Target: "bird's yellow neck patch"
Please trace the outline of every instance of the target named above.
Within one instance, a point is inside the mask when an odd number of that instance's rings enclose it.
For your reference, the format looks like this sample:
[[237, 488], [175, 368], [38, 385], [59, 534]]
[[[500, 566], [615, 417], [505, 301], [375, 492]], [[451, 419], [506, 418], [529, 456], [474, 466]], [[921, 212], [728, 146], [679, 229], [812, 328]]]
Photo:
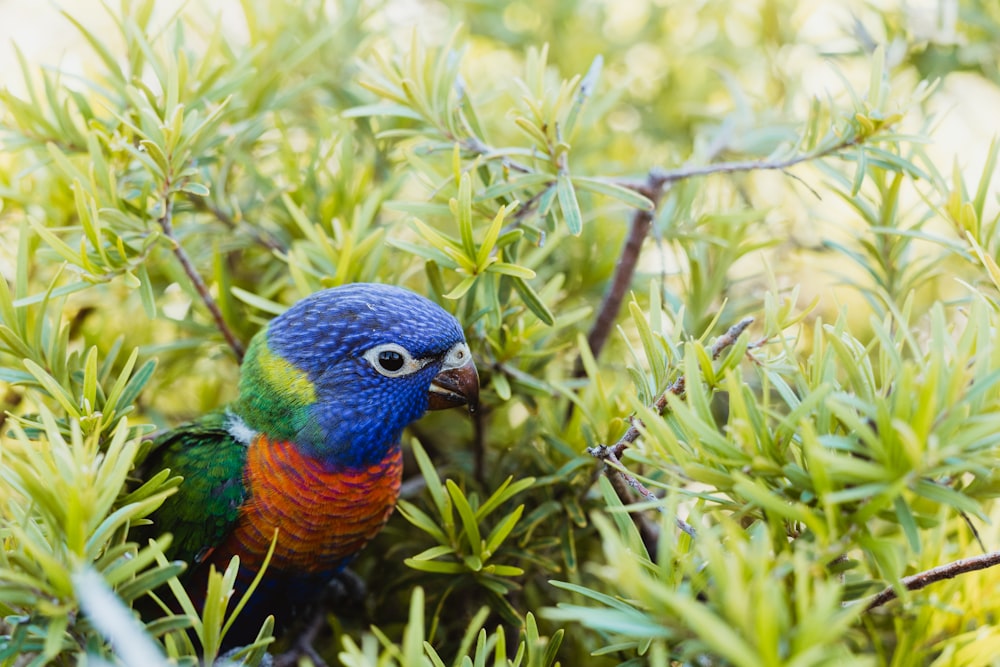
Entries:
[[306, 373], [285, 359], [273, 353], [267, 344], [265, 336], [255, 340], [257, 366], [262, 380], [267, 384], [278, 389], [285, 400], [301, 405], [308, 405], [316, 401], [315, 388]]

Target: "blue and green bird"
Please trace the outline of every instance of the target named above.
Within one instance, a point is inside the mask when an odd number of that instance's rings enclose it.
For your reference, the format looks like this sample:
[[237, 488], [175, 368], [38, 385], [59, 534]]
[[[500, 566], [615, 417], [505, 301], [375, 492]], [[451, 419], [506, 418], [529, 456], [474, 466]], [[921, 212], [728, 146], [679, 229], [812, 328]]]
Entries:
[[477, 371], [459, 321], [432, 301], [400, 287], [359, 283], [328, 289], [305, 298], [273, 320], [252, 339], [241, 369], [238, 399], [227, 407], [158, 437], [145, 467], [151, 472], [167, 468], [185, 480], [153, 517], [152, 531], [173, 533], [172, 557], [188, 561], [189, 593], [196, 597], [203, 589], [209, 565], [223, 570], [234, 555], [240, 556], [239, 596], [259, 570], [277, 529], [276, 547], [263, 579], [227, 639], [229, 645], [251, 642], [265, 616], [274, 614], [278, 624], [316, 597], [328, 580], [341, 571], [382, 528], [394, 509], [401, 481], [402, 463], [400, 440], [404, 428], [430, 410], [477, 404], [479, 387]]

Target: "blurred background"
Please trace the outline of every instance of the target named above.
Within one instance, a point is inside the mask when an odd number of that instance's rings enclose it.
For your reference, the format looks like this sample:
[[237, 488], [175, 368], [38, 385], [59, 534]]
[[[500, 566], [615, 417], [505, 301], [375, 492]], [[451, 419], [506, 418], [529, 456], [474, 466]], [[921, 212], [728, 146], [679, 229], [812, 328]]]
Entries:
[[[906, 117], [910, 130], [932, 127], [934, 140], [925, 150], [944, 173], [954, 165], [974, 180], [983, 168], [991, 138], [1000, 131], [999, 6], [991, 0], [758, 0], [735, 2], [724, 0], [564, 0], [435, 2], [414, 0], [357, 3], [368, 15], [368, 49], [386, 52], [409, 39], [414, 30], [426, 44], [443, 44], [458, 25], [467, 39], [466, 75], [474, 81], [519, 68], [528, 47], [549, 44], [549, 60], [564, 73], [583, 72], [598, 53], [606, 59], [598, 105], [608, 110], [603, 122], [608, 133], [581, 138], [611, 160], [602, 174], [642, 175], [652, 166], [669, 167], [744, 154], [763, 155], [795, 135], [794, 119], [804, 118], [813, 99], [844, 98], [845, 81], [863, 90], [870, 68], [864, 52], [879, 44], [886, 46], [888, 66], [915, 84], [919, 80], [937, 81], [938, 90]], [[0, 0], [0, 86], [22, 95], [25, 85], [19, 73], [17, 50], [30, 65], [43, 65], [63, 72], [68, 86], [73, 77], [84, 76], [99, 63], [79, 31], [59, 13], [65, 9], [97, 34], [120, 40], [109, 11], [97, 0], [71, 0], [61, 3], [27, 0]], [[783, 261], [803, 261], [813, 269], [816, 256], [798, 252], [841, 237], [853, 216], [836, 197], [817, 198], [809, 190], [777, 173], [754, 174], [750, 205], [767, 209], [769, 228], [794, 243], [782, 255]], [[165, 0], [155, 5], [161, 21], [178, 11], [222, 17], [220, 24], [237, 44], [247, 34], [237, 0], [208, 2]], [[818, 292], [830, 297], [838, 276], [809, 270], [803, 300]], [[654, 273], [672, 265], [671, 257], [645, 252], [644, 268]], [[904, 202], [919, 203], [921, 194], [905, 185]], [[336, 3], [327, 3], [330, 16], [344, 9]], [[821, 175], [808, 183], [821, 191]], [[836, 310], [836, 298], [825, 306]]]
[[[676, 374], [685, 340], [709, 340], [746, 315], [755, 316], [753, 336], [772, 336], [757, 365], [795, 389], [766, 392], [758, 375], [743, 386], [758, 402], [761, 438], [788, 448], [764, 452], [715, 376], [713, 411], [676, 428], [725, 445], [712, 452], [694, 435], [687, 461], [649, 447], [629, 455], [664, 457], [635, 464], [669, 487], [677, 475], [702, 500], [707, 469], [723, 515], [770, 530], [775, 554], [794, 547], [813, 558], [801, 581], [845, 585], [826, 565], [846, 554], [866, 566], [858, 590], [977, 551], [962, 521], [919, 494], [888, 496], [927, 477], [949, 488], [970, 480], [935, 458], [947, 444], [964, 467], [990, 457], [995, 428], [980, 442], [957, 427], [951, 403], [975, 382], [960, 374], [968, 367], [987, 372], [999, 287], [996, 183], [983, 187], [985, 212], [973, 225], [957, 214], [971, 206], [1000, 125], [1000, 4], [995, 0], [470, 0], [465, 2], [369, 1], [196, 0], [156, 2], [145, 45], [153, 55], [134, 69], [157, 104], [169, 69], [207, 62], [184, 90], [184, 114], [226, 107], [226, 120], [191, 158], [195, 191], [178, 194], [176, 230], [240, 339], [247, 340], [271, 315], [304, 294], [339, 282], [371, 280], [404, 284], [436, 296], [466, 322], [482, 374], [484, 411], [477, 426], [433, 415], [413, 429], [442, 473], [482, 500], [510, 478], [543, 480], [524, 493], [525, 518], [498, 560], [526, 567], [527, 574], [504, 581], [429, 575], [402, 564], [429, 542], [399, 514], [355, 565], [370, 586], [380, 626], [401, 629], [414, 582], [426, 582], [437, 632], [456, 644], [472, 611], [486, 599], [501, 618], [568, 600], [548, 584], [554, 573], [587, 584], [617, 570], [611, 540], [589, 521], [608, 508], [595, 483], [601, 469], [586, 447], [620, 438], [637, 406], [648, 405]], [[0, 1], [0, 86], [30, 101], [17, 53], [42, 89], [41, 65], [67, 87], [90, 86], [99, 108], [86, 132], [51, 121], [69, 94], [39, 95], [40, 113], [8, 96], [8, 154], [0, 154], [0, 274], [14, 282], [19, 225], [52, 234], [32, 239], [22, 303], [27, 312], [53, 282], [69, 296], [35, 320], [114, 362], [116, 339], [160, 364], [135, 402], [137, 421], [167, 427], [216, 408], [234, 396], [238, 367], [162, 238], [145, 254], [160, 216], [159, 181], [145, 172], [122, 114], [136, 112], [130, 67], [108, 67], [60, 7], [119, 59], [127, 57], [120, 20], [136, 3]], [[372, 112], [399, 71], [427, 84], [440, 112], [461, 95], [470, 95], [490, 145], [535, 161], [539, 144], [517, 126], [570, 78], [586, 74], [600, 55], [604, 71], [585, 105], [569, 152], [573, 178], [638, 181], [655, 169], [804, 157], [790, 170], [755, 170], [679, 180], [663, 197], [643, 246], [630, 314], [627, 299], [604, 355], [586, 379], [575, 371], [586, 337], [612, 278], [635, 210], [603, 191], [581, 192], [581, 234], [570, 234], [562, 203], [519, 221], [518, 261], [559, 321], [550, 327], [501, 279], [451, 300], [442, 295], [464, 279], [410, 219], [416, 216], [442, 234], [459, 235], [448, 201], [458, 190], [446, 114]], [[85, 184], [95, 206], [110, 208], [105, 234], [131, 244], [123, 260], [93, 265], [74, 195], [76, 172], [60, 165], [60, 149], [84, 172], [105, 149], [110, 177]], [[788, 412], [818, 428], [830, 459], [847, 468], [877, 460], [880, 486], [842, 475], [828, 507], [795, 475], [808, 430], [782, 422]], [[500, 161], [489, 162], [477, 190], [476, 233], [482, 233], [499, 206], [553, 194], [557, 160], [546, 154], [532, 165], [545, 173], [531, 185], [504, 190], [512, 178]], [[773, 520], [731, 485], [744, 474], [769, 485], [775, 508], [804, 508], [843, 528], [844, 551], [816, 552], [795, 521]], [[926, 603], [924, 637], [950, 636], [994, 615], [999, 576], [992, 570], [973, 580], [938, 619]], [[869, 523], [863, 509], [848, 523], [841, 489], [864, 506], [866, 485], [888, 507], [905, 496], [940, 533], [921, 546], [890, 512]], [[863, 653], [901, 645], [896, 664], [907, 664], [908, 609], [832, 640]], [[937, 389], [924, 354], [949, 371], [930, 437], [910, 438], [908, 410]], [[824, 393], [803, 417], [796, 402], [829, 379], [855, 422], [832, 420]], [[566, 664], [581, 664], [607, 637], [580, 633], [565, 642]], [[811, 152], [874, 120], [886, 123], [857, 141], [866, 148]], [[998, 416], [990, 379], [969, 411], [984, 429]], [[1000, 494], [993, 457], [972, 492], [977, 501]], [[809, 353], [846, 331], [858, 358]], [[944, 339], [962, 336], [974, 310], [983, 336], [953, 355]], [[877, 347], [902, 329], [920, 343], [893, 357]], [[874, 423], [866, 410], [886, 419], [869, 439], [892, 446], [869, 452], [856, 434]], [[644, 318], [662, 324], [661, 345], [639, 340]], [[770, 581], [776, 560], [763, 551], [751, 571]], [[880, 361], [867, 386], [855, 371], [869, 353]], [[683, 576], [665, 568], [666, 590], [691, 592]], [[474, 172], [482, 155], [465, 145], [460, 166]], [[421, 474], [409, 462], [410, 498], [421, 498]], [[11, 382], [7, 410], [31, 412]], [[655, 621], [666, 626], [689, 621], [669, 608]], [[323, 44], [288, 68], [301, 43]], [[25, 356], [17, 346], [3, 352], [15, 371]], [[450, 45], [462, 53], [455, 86], [452, 52], [431, 49]], [[994, 509], [985, 543], [1000, 543]], [[62, 367], [70, 395], [80, 373]], [[650, 378], [650, 358], [671, 366]], [[872, 530], [864, 550], [850, 540]], [[751, 607], [745, 636], [757, 636]], [[830, 619], [843, 611], [839, 598], [830, 604]], [[719, 614], [735, 608], [721, 596]]]

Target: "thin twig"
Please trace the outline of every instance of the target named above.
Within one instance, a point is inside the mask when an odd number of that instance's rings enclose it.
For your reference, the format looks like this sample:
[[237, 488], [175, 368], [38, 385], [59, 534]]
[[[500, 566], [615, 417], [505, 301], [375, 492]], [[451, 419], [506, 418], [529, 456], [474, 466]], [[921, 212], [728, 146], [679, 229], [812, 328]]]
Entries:
[[[617, 184], [636, 191], [651, 200], [654, 205], [653, 211], [637, 210], [632, 215], [629, 232], [613, 276], [611, 285], [604, 298], [588, 337], [588, 341], [592, 354], [597, 357], [606, 343], [632, 280], [644, 240], [649, 232], [653, 219], [653, 212], [658, 207], [667, 186], [678, 181], [702, 176], [760, 170], [776, 170], [785, 171], [794, 165], [828, 156], [856, 145], [859, 141], [858, 137], [850, 137], [834, 145], [815, 152], [795, 156], [781, 160], [754, 160], [727, 162], [693, 166], [686, 166], [672, 170], [652, 168], [643, 182], [617, 180]], [[584, 372], [582, 364], [578, 359], [574, 369], [574, 377], [581, 377]]]
[[471, 415], [473, 423], [473, 430], [474, 478], [481, 484], [486, 485], [486, 452], [484, 414], [484, 409], [478, 409]]
[[[653, 562], [657, 561], [659, 537], [659, 529], [657, 524], [649, 519], [644, 512], [631, 512], [631, 516], [649, 557]], [[632, 500], [628, 482], [630, 476], [609, 468], [607, 472], [607, 476], [618, 497], [627, 505], [632, 504]], [[678, 517], [678, 526], [681, 521]]]
[[165, 236], [171, 241], [174, 253], [204, 303], [208, 309], [213, 319], [239, 362], [242, 362], [244, 354], [244, 347], [226, 323], [217, 303], [211, 295], [207, 286], [184, 249], [175, 235], [172, 224], [172, 216], [173, 204], [171, 196], [167, 194], [164, 198], [164, 211], [158, 222]]
[[302, 657], [308, 657], [315, 667], [327, 667], [328, 663], [322, 658], [314, 647], [314, 643], [322, 630], [328, 627], [326, 609], [314, 610], [313, 616], [304, 630], [294, 641], [291, 647], [274, 657], [272, 661], [273, 667], [290, 667], [300, 664]]
[[[718, 337], [710, 349], [712, 359], [716, 360], [729, 347], [733, 345], [742, 333], [753, 321], [753, 317], [747, 317], [729, 328], [726, 333]], [[657, 399], [652, 406], [658, 414], [662, 414], [668, 403], [668, 395], [680, 396], [685, 393], [686, 385], [685, 375], [680, 375], [675, 380]], [[636, 441], [640, 435], [641, 421], [633, 417], [631, 426], [621, 438], [609, 450], [615, 457], [620, 457], [625, 448]], [[748, 349], [759, 347], [766, 342], [766, 338], [755, 342], [748, 346]]]
[[[687, 179], [717, 174], [728, 174], [752, 171], [771, 170], [784, 171], [795, 165], [831, 156], [839, 152], [856, 146], [863, 142], [863, 138], [859, 136], [850, 136], [835, 144], [810, 153], [805, 153], [778, 160], [749, 160], [711, 163], [700, 165], [687, 165], [674, 169], [653, 168], [650, 172], [650, 176], [655, 176], [660, 182], [662, 187]], [[645, 186], [643, 182], [620, 180], [616, 184], [638, 191]]]
[[[606, 452], [603, 458], [608, 466], [607, 472], [610, 480], [620, 498], [624, 501], [628, 491], [615, 482], [619, 480], [633, 489], [649, 502], [659, 503], [661, 499], [648, 489], [631, 474], [627, 470], [617, 457], [612, 452]], [[655, 558], [655, 548], [658, 537], [658, 529], [648, 521], [643, 513], [638, 512], [633, 515], [648, 550], [652, 548], [650, 555]], [[675, 517], [675, 523], [683, 531], [693, 538], [696, 536], [696, 531], [689, 523], [679, 517]], [[658, 504], [654, 507], [661, 513], [665, 510]]]
[[[218, 221], [232, 230], [237, 230], [241, 224], [228, 213], [204, 197], [191, 196], [188, 200], [197, 210], [209, 213]], [[248, 233], [257, 243], [271, 251], [285, 253], [288, 249], [266, 232], [245, 224]]]
[[[626, 432], [613, 446], [601, 445], [587, 449], [588, 453], [605, 462], [605, 470], [619, 498], [626, 504], [631, 504], [629, 486], [650, 502], [659, 503], [660, 498], [645, 487], [636, 477], [629, 473], [620, 460], [625, 449], [639, 438], [641, 422], [633, 417], [631, 426]], [[712, 360], [718, 359], [725, 350], [735, 344], [739, 337], [753, 321], [752, 317], [747, 317], [731, 327], [726, 333], [716, 339], [710, 349]], [[686, 389], [686, 380], [684, 375], [680, 375], [652, 405], [659, 415], [666, 409], [668, 401], [667, 396], [671, 394], [678, 396], [683, 395]], [[634, 512], [632, 517], [650, 554], [655, 554], [656, 541], [651, 539], [653, 533], [648, 520], [642, 512]], [[675, 517], [675, 522], [678, 527], [693, 538], [696, 534], [695, 528], [679, 517]], [[764, 338], [747, 347], [760, 347], [768, 339]], [[663, 513], [663, 508], [657, 504], [656, 509]]]
[[[658, 204], [662, 190], [658, 185], [640, 192], [655, 202], [652, 210], [636, 209], [632, 215], [628, 234], [617, 262], [611, 282], [588, 334], [587, 342], [594, 359], [599, 355], [609, 337], [633, 278], [643, 244], [652, 225], [655, 208]], [[586, 375], [582, 355], [577, 354], [572, 375], [575, 380]], [[573, 402], [568, 402], [564, 417], [568, 423], [576, 406]], [[651, 179], [650, 185], [656, 185]]]
[[[902, 579], [901, 583], [904, 589], [911, 591], [920, 590], [933, 583], [953, 578], [966, 573], [986, 569], [1000, 564], [1000, 552], [991, 552], [982, 555], [955, 561]], [[865, 611], [870, 611], [897, 598], [898, 594], [896, 588], [890, 586], [873, 596], [855, 603], [865, 605]]]
[[[633, 213], [628, 233], [617, 263], [611, 283], [603, 299], [587, 339], [591, 352], [595, 358], [599, 355], [610, 335], [625, 297], [631, 284], [644, 241], [648, 234], [653, 220], [653, 211], [638, 209]], [[581, 359], [578, 356], [574, 369], [573, 377], [577, 378], [582, 377], [585, 373]]]

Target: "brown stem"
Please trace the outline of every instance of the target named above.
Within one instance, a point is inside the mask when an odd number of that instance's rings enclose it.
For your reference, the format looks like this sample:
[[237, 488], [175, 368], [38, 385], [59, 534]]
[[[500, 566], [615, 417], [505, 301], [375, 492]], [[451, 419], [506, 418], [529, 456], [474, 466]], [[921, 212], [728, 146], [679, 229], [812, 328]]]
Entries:
[[[861, 140], [853, 135], [834, 145], [811, 153], [803, 154], [780, 160], [753, 160], [718, 163], [694, 166], [686, 166], [673, 170], [651, 169], [644, 182], [622, 181], [618, 184], [629, 188], [645, 196], [653, 202], [655, 210], [663, 196], [665, 187], [675, 182], [699, 176], [760, 170], [785, 170], [800, 163], [825, 157], [854, 146]], [[653, 221], [653, 211], [636, 210], [633, 214], [628, 235], [615, 270], [611, 286], [605, 296], [588, 337], [588, 341], [593, 355], [597, 358], [609, 336], [631, 283], [642, 246]], [[582, 377], [584, 372], [579, 359], [574, 367], [574, 377]]]
[[[601, 445], [587, 449], [588, 453], [605, 462], [605, 470], [618, 496], [625, 505], [632, 503], [629, 486], [650, 502], [658, 503], [660, 499], [650, 491], [622, 465], [620, 459], [625, 449], [639, 437], [641, 421], [633, 417], [633, 423], [623, 436], [613, 446]], [[748, 317], [735, 324], [714, 342], [710, 349], [712, 360], [718, 359], [725, 350], [736, 342], [739, 337], [754, 320]], [[651, 556], [655, 558], [656, 544], [648, 519], [640, 512], [636, 512], [631, 515]], [[686, 376], [680, 375], [654, 403], [653, 408], [661, 415], [667, 407], [669, 394], [683, 395], [686, 388]], [[679, 517], [675, 517], [675, 522], [678, 527], [693, 538], [696, 534], [694, 527]], [[766, 338], [753, 343], [748, 347], [758, 347], [764, 344]], [[657, 510], [663, 513], [663, 507], [656, 505]]]
[[[596, 318], [588, 335], [588, 344], [594, 357], [598, 356], [609, 337], [633, 278], [642, 247], [652, 225], [655, 208], [663, 194], [662, 181], [651, 171], [645, 184], [634, 188], [653, 202], [653, 209], [649, 210], [638, 209], [633, 212], [628, 233], [615, 269], [610, 286], [604, 297]], [[581, 361], [578, 357], [574, 369], [574, 377], [579, 378], [585, 374]]]
[[[209, 213], [221, 223], [233, 230], [239, 227], [240, 223], [224, 210], [204, 197], [192, 196], [187, 200], [197, 209]], [[270, 250], [283, 253], [288, 249], [264, 231], [247, 225], [249, 233], [257, 243]]]
[[[628, 487], [632, 488], [648, 501], [659, 504], [660, 499], [630, 473], [612, 452], [606, 450], [601, 457], [605, 460], [607, 473], [612, 484], [623, 503], [630, 504]], [[636, 512], [632, 515], [651, 557], [655, 559], [656, 549], [659, 533], [657, 526], [651, 523], [642, 512]], [[675, 517], [675, 522], [678, 527], [693, 538], [696, 534], [695, 529], [688, 523], [679, 517]], [[654, 507], [662, 514], [663, 508], [658, 504]], [[592, 454], [598, 456], [594, 451], [587, 450]]]
[[[627, 236], [614, 272], [611, 284], [604, 297], [593, 325], [587, 337], [588, 344], [595, 358], [599, 355], [611, 333], [613, 326], [632, 281], [643, 243], [648, 234], [652, 224], [653, 216], [651, 211], [637, 210], [633, 213]], [[574, 371], [574, 377], [582, 377], [584, 370], [578, 358]]]
[[[718, 337], [710, 349], [712, 360], [718, 359], [727, 348], [733, 345], [745, 329], [753, 322], [753, 318], [747, 317], [729, 328], [726, 333]], [[657, 399], [652, 406], [658, 414], [662, 414], [666, 408], [668, 401], [667, 395], [681, 396], [685, 393], [686, 385], [685, 375], [680, 375]], [[636, 441], [640, 434], [641, 421], [633, 417], [632, 424], [615, 445], [607, 449], [616, 457], [620, 457], [625, 448]], [[748, 348], [760, 347], [768, 339], [764, 338], [751, 344]], [[598, 450], [601, 448], [592, 448]]]
[[485, 435], [484, 410], [478, 408], [471, 416], [473, 421], [474, 437], [473, 445], [474, 463], [474, 478], [481, 484], [486, 485], [485, 473], [486, 463], [486, 450]]
[[[955, 561], [902, 579], [901, 584], [908, 591], [920, 590], [933, 583], [940, 581], [954, 578], [962, 574], [989, 568], [1000, 564], [1000, 552], [990, 552], [982, 555]], [[889, 587], [871, 597], [856, 603], [865, 605], [865, 611], [869, 611], [887, 603], [898, 597], [898, 591], [893, 587]]]
[[[765, 170], [774, 170], [783, 171], [798, 164], [827, 157], [844, 150], [860, 145], [865, 140], [859, 136], [850, 136], [837, 143], [809, 153], [805, 153], [778, 160], [749, 160], [713, 163], [700, 165], [689, 165], [669, 170], [658, 168], [651, 170], [650, 175], [659, 180], [661, 187], [680, 181], [703, 176]], [[627, 181], [617, 181], [617, 184], [640, 192], [644, 186], [643, 182]]]
[[168, 192], [164, 197], [164, 211], [158, 222], [164, 234], [171, 242], [174, 253], [197, 292], [208, 309], [213, 319], [240, 363], [244, 355], [244, 347], [226, 323], [219, 307], [211, 295], [207, 286], [194, 266], [190, 258], [174, 234], [172, 223], [172, 212], [173, 204], [171, 196]]

